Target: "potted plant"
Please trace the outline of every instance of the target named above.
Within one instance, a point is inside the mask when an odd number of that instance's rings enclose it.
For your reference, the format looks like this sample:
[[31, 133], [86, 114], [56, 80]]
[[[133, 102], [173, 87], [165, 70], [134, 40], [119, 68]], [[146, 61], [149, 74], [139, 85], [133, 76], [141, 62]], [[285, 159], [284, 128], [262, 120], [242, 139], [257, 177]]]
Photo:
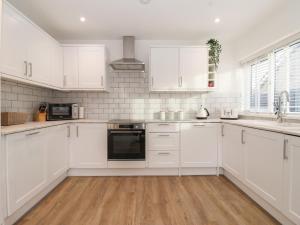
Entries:
[[209, 55], [210, 59], [209, 62], [215, 65], [216, 68], [218, 68], [219, 63], [220, 55], [222, 51], [222, 47], [218, 40], [214, 39], [209, 39], [211, 40], [208, 40], [207, 44], [209, 47]]

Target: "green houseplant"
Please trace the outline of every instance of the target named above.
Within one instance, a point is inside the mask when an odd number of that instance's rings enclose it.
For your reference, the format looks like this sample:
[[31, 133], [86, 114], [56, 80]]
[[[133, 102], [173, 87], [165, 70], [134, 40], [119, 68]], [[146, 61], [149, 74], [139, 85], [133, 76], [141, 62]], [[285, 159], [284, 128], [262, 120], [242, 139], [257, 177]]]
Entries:
[[220, 57], [220, 55], [222, 51], [222, 47], [218, 40], [214, 39], [209, 39], [211, 40], [208, 40], [207, 44], [209, 47], [209, 53], [210, 59], [210, 63], [212, 63], [214, 64], [216, 68], [218, 68]]

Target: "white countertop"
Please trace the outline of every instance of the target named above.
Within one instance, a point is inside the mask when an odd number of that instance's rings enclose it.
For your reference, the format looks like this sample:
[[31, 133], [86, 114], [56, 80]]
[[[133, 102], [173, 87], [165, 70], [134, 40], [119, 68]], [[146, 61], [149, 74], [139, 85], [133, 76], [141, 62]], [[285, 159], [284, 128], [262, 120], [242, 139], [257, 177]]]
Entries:
[[15, 125], [7, 126], [1, 126], [1, 135], [5, 135], [22, 132], [32, 130], [44, 128], [54, 126], [65, 124], [76, 123], [106, 123], [109, 121], [107, 120], [93, 120], [85, 119], [82, 119], [78, 120], [70, 120], [56, 121], [36, 122], [28, 122], [24, 124]]
[[[146, 120], [145, 123], [221, 123], [241, 126], [246, 127], [253, 128], [270, 131], [291, 135], [300, 136], [300, 123], [284, 123], [280, 124], [275, 121], [263, 120], [226, 120], [214, 119], [200, 120], [192, 119], [190, 120], [181, 120], [183, 121], [175, 120], [170, 121], [168, 120], [163, 121], [161, 120]], [[65, 124], [76, 123], [106, 123], [110, 121], [106, 120], [98, 120], [83, 119], [79, 120], [72, 120], [58, 121], [36, 122], [28, 122], [24, 124], [8, 126], [1, 126], [1, 135], [5, 135], [27, 131]]]

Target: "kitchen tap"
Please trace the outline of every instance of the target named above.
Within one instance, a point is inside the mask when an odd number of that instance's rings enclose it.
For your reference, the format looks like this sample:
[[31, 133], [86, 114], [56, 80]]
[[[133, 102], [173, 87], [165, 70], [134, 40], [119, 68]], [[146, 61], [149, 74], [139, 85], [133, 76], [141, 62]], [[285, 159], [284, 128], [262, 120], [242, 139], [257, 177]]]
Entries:
[[278, 102], [276, 102], [274, 103], [275, 111], [275, 115], [277, 115], [277, 121], [280, 123], [284, 122], [283, 121], [283, 117], [286, 116], [287, 107], [286, 106], [287, 102], [289, 102], [289, 93], [286, 91], [281, 91], [278, 97]]

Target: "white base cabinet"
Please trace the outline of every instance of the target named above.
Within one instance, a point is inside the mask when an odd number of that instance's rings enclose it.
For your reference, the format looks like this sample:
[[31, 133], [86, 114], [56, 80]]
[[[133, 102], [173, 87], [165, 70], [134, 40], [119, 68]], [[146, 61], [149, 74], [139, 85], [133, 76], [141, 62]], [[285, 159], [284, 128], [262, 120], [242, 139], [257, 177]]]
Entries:
[[238, 126], [223, 124], [221, 130], [222, 128], [222, 134], [223, 138], [222, 139], [223, 163], [223, 167], [224, 169], [229, 171], [231, 174], [240, 179], [243, 179], [244, 175], [244, 165], [243, 161], [244, 161], [241, 137], [242, 137], [243, 128]]
[[181, 153], [181, 167], [217, 167], [218, 163], [218, 125], [214, 124], [196, 123], [181, 123], [181, 147], [180, 151]]
[[107, 168], [107, 124], [83, 123], [74, 124], [70, 125], [70, 140], [69, 144], [70, 156], [70, 168]]
[[263, 198], [278, 209], [282, 209], [283, 201], [282, 203], [283, 183], [283, 155], [284, 135], [276, 133], [263, 131], [255, 129], [246, 128], [244, 134], [243, 140], [244, 160], [244, 179], [247, 186], [248, 186]]
[[300, 137], [285, 136], [286, 144], [286, 148], [284, 164], [284, 207], [287, 217], [291, 219], [295, 224], [300, 224]]

